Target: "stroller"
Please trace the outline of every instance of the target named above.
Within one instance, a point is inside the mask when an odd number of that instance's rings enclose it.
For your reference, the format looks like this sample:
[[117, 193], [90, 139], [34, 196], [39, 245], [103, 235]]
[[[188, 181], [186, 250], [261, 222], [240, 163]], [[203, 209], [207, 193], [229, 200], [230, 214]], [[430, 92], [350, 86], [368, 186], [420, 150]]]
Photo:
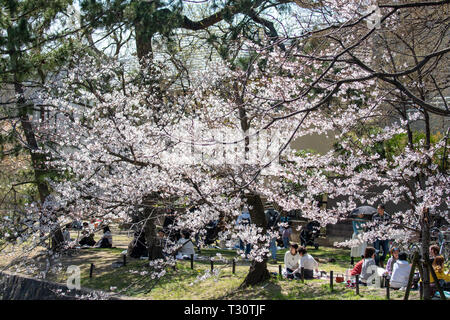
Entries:
[[307, 223], [305, 227], [302, 230], [300, 234], [300, 241], [301, 245], [305, 247], [309, 245], [314, 246], [316, 250], [319, 248], [319, 244], [315, 242], [315, 240], [318, 236], [320, 232], [320, 225], [319, 223], [315, 221], [310, 221], [312, 222]]
[[219, 220], [212, 220], [214, 221], [210, 221], [205, 227], [206, 228], [206, 232], [205, 245], [211, 245], [217, 240], [218, 236], [219, 229], [218, 226]]

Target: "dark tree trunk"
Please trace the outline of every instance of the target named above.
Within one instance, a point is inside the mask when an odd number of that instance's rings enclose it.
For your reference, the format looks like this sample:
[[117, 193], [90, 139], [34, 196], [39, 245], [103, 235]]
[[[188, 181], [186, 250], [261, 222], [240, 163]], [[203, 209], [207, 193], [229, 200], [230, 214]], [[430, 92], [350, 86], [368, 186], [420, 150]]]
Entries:
[[430, 239], [429, 221], [426, 213], [422, 220], [422, 233], [421, 235], [422, 245], [421, 249], [423, 262], [422, 260], [423, 279], [422, 277], [423, 284], [423, 288], [424, 300], [430, 300], [431, 298], [430, 275], [429, 264], [425, 262], [430, 259], [428, 249], [429, 251]]
[[269, 279], [270, 278], [270, 274], [267, 268], [267, 259], [265, 259], [261, 262], [259, 262], [253, 261], [250, 267], [250, 270], [242, 284], [241, 283], [240, 288], [245, 288], [249, 286], [253, 286], [263, 282]]
[[156, 231], [156, 227], [154, 221], [154, 219], [148, 219], [146, 224], [145, 227], [145, 233], [146, 241], [148, 248], [148, 254], [149, 260], [159, 259], [163, 257], [162, 254], [162, 248], [160, 244], [157, 239]]
[[[134, 231], [139, 235], [140, 239], [144, 238], [145, 240], [146, 251], [148, 252], [148, 256], [149, 260], [163, 258], [162, 252], [163, 246], [161, 243], [160, 239], [157, 238], [156, 225], [157, 209], [154, 204], [158, 201], [158, 194], [150, 194], [143, 200], [142, 205], [144, 208], [143, 212], [141, 213], [136, 212], [133, 218], [133, 222], [139, 225], [141, 224], [140, 230], [138, 229]], [[133, 247], [141, 245], [143, 244], [138, 244], [139, 239], [133, 239], [128, 247], [128, 255], [134, 256], [132, 253], [135, 248]], [[140, 256], [140, 250], [139, 247], [135, 253]]]
[[[249, 286], [253, 286], [269, 279], [270, 278], [270, 274], [267, 268], [267, 257], [261, 262], [253, 261], [250, 267], [249, 272], [243, 282], [240, 286], [240, 288], [244, 288]], [[251, 208], [249, 209], [252, 221], [256, 226], [263, 228], [263, 235], [266, 231], [267, 225], [264, 212], [264, 207], [261, 199], [259, 195], [251, 194], [247, 196], [248, 204]], [[259, 244], [262, 246], [266, 245], [266, 243]]]
[[[31, 160], [41, 204], [43, 204], [50, 193], [50, 191], [45, 180], [45, 175], [49, 172], [45, 165], [45, 155], [36, 152], [39, 148], [30, 118], [28, 114], [28, 107], [25, 100], [23, 86], [15, 75], [15, 92], [18, 97], [17, 106], [19, 110], [20, 121], [24, 134], [28, 149], [29, 149]], [[60, 227], [51, 232], [51, 249], [55, 251], [59, 250], [64, 240], [64, 238]]]
[[[139, 13], [139, 16], [134, 23], [135, 35], [136, 49], [136, 53], [139, 60], [143, 58], [148, 58], [153, 59], [152, 48], [152, 40], [153, 34], [150, 30], [150, 26], [145, 18], [145, 14]], [[146, 10], [150, 11], [152, 6], [151, 2], [147, 3], [143, 2], [140, 5], [142, 10]]]

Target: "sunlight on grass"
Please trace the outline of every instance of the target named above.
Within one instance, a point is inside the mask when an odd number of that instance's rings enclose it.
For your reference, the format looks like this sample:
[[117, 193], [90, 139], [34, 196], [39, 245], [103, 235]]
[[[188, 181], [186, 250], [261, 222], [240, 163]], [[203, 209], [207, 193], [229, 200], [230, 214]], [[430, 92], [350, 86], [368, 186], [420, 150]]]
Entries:
[[[360, 287], [360, 295], [356, 295], [355, 289], [345, 287], [343, 283], [335, 283], [331, 291], [328, 280], [308, 280], [303, 283], [297, 280], [280, 279], [277, 274], [279, 264], [283, 265], [284, 256], [286, 249], [278, 250], [277, 255], [277, 263], [268, 262], [268, 270], [273, 273], [271, 279], [262, 284], [250, 288], [238, 289], [249, 271], [249, 262], [238, 260], [235, 274], [232, 273], [231, 259], [237, 256], [234, 250], [208, 249], [201, 249], [200, 255], [206, 257], [213, 257], [218, 253], [229, 262], [214, 262], [214, 268], [221, 270], [217, 277], [213, 276], [198, 282], [198, 278], [210, 270], [209, 258], [205, 261], [195, 261], [193, 271], [190, 267], [190, 261], [178, 261], [176, 269], [167, 269], [167, 274], [159, 280], [151, 279], [149, 271], [148, 261], [130, 259], [125, 267], [113, 268], [111, 264], [117, 261], [122, 261], [121, 254], [124, 248], [113, 248], [111, 249], [85, 249], [73, 256], [64, 258], [62, 271], [56, 274], [49, 274], [47, 280], [65, 283], [68, 276], [64, 271], [68, 265], [79, 265], [81, 273], [81, 286], [115, 293], [132, 298], [163, 300], [191, 299], [196, 300], [223, 299], [244, 299], [257, 300], [261, 299], [280, 300], [381, 300], [386, 299], [385, 289], [372, 289], [364, 287]], [[344, 274], [346, 269], [350, 268], [349, 250], [337, 248], [322, 247], [318, 250], [310, 249], [309, 253], [319, 261], [319, 269], [328, 272], [332, 270], [335, 275]], [[391, 290], [391, 299], [403, 299], [404, 292]], [[89, 277], [90, 263], [95, 263], [93, 278]], [[412, 291], [409, 299], [418, 299], [418, 291]]]

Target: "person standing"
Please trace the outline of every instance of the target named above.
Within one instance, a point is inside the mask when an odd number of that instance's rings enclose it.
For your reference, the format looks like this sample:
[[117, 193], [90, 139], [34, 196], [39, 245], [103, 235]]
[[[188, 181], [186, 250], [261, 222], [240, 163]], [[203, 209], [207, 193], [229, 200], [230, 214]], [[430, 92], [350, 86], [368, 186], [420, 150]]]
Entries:
[[[375, 262], [377, 266], [384, 267], [384, 261], [389, 251], [389, 245], [390, 239], [376, 239], [373, 245], [376, 251], [375, 258]], [[374, 214], [371, 220], [379, 225], [382, 224], [387, 224], [390, 220], [390, 216], [387, 212], [386, 214], [384, 205], [380, 204], [377, 209], [377, 213]], [[384, 252], [380, 258], [380, 254], [381, 248]]]
[[[278, 223], [280, 219], [280, 214], [273, 208], [269, 208], [265, 213], [268, 231], [269, 230], [273, 232], [276, 230]], [[273, 263], [277, 263], [277, 246], [276, 242], [277, 238], [276, 236], [272, 238], [271, 237], [269, 249], [271, 253]], [[279, 233], [278, 231], [277, 229], [277, 233]]]
[[[359, 234], [363, 232], [365, 222], [367, 222], [363, 219], [364, 215], [361, 213], [352, 221], [353, 231], [352, 240], [353, 240], [357, 239]], [[366, 246], [367, 248], [367, 244], [365, 241], [356, 246], [355, 246], [351, 248], [351, 252], [352, 264], [353, 264], [354, 257], [355, 258], [359, 258], [358, 259], [363, 257]]]
[[291, 222], [288, 222], [288, 226], [282, 227], [283, 228], [282, 233], [282, 237], [284, 248], [288, 249], [290, 241], [290, 237], [292, 233], [292, 231]]
[[[245, 206], [241, 214], [237, 219], [236, 224], [237, 226], [241, 226], [245, 227], [250, 225], [251, 223], [251, 217], [249, 212], [248, 207]], [[251, 244], [249, 243], [245, 244], [243, 240], [240, 237], [239, 242], [239, 246], [240, 250], [244, 251], [245, 248], [245, 257], [247, 258], [251, 250]]]

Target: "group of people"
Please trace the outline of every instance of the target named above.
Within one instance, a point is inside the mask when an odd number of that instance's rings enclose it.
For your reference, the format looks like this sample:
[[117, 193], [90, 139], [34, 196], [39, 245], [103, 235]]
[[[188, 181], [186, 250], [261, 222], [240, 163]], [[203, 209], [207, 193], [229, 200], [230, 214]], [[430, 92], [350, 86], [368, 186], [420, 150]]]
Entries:
[[318, 267], [319, 265], [317, 261], [308, 253], [306, 248], [302, 246], [299, 247], [298, 244], [294, 243], [290, 245], [290, 249], [286, 252], [284, 257], [285, 273], [286, 277], [290, 279], [301, 279], [302, 275], [301, 272], [303, 267], [303, 279], [314, 279], [314, 271], [319, 272]]
[[[270, 230], [277, 230], [280, 237], [273, 237], [270, 242], [269, 251], [270, 249], [272, 261], [275, 263], [277, 262], [277, 251], [280, 247], [289, 248], [290, 244], [290, 238], [292, 231], [291, 223], [282, 217], [281, 217], [280, 213], [273, 208], [268, 208], [265, 212], [265, 216], [267, 224], [267, 228]], [[248, 207], [244, 206], [241, 215], [239, 215], [236, 221], [236, 225], [241, 226], [247, 226], [251, 224], [251, 217], [249, 212]], [[238, 248], [244, 252], [246, 259], [250, 253], [251, 249], [251, 244], [247, 243], [241, 239], [239, 239], [239, 244]], [[277, 240], [280, 238], [283, 243], [277, 244]]]
[[[362, 258], [351, 271], [351, 276], [359, 275], [360, 283], [364, 285], [372, 274], [369, 270], [376, 271], [380, 275], [384, 275], [389, 276], [390, 282], [390, 287], [397, 289], [406, 287], [408, 283], [411, 270], [411, 265], [408, 261], [408, 255], [395, 247], [390, 248], [390, 239], [376, 239], [370, 248], [366, 242], [361, 241], [359, 245], [351, 248], [352, 263], [354, 258], [358, 257]], [[437, 245], [431, 245], [429, 252], [432, 266], [435, 273], [444, 288], [449, 288], [450, 275], [444, 271], [444, 258], [439, 255], [441, 248]], [[361, 233], [367, 229], [366, 225], [367, 221], [363, 214], [359, 214], [352, 222], [353, 228], [353, 234], [352, 239], [357, 239]], [[386, 213], [384, 205], [379, 205], [376, 212], [372, 217], [372, 222], [379, 224], [388, 224], [391, 219], [390, 215]], [[420, 279], [419, 275], [415, 275], [415, 288]], [[386, 268], [383, 269], [385, 260], [389, 252], [390, 257], [386, 264]], [[434, 284], [434, 280], [430, 273], [430, 282]]]
[[[375, 254], [374, 261], [377, 266], [384, 267], [384, 262], [389, 252], [389, 247], [390, 239], [376, 239], [373, 244], [373, 248], [375, 249]], [[353, 234], [352, 239], [357, 239], [360, 233], [362, 233], [366, 228], [367, 220], [364, 219], [364, 216], [361, 212], [352, 222], [353, 230]], [[385, 212], [385, 207], [381, 204], [377, 207], [377, 211], [372, 217], [372, 221], [378, 224], [384, 224], [389, 223], [391, 218], [389, 214]], [[357, 246], [351, 247], [351, 254], [352, 260], [355, 258], [359, 258], [365, 255], [365, 250], [367, 246], [367, 243], [363, 241]], [[381, 251], [382, 253], [380, 257]]]
[[[396, 289], [406, 288], [408, 284], [409, 278], [411, 271], [411, 265], [408, 259], [408, 254], [394, 247], [390, 249], [390, 257], [386, 265], [386, 269], [381, 268], [376, 266], [376, 249], [372, 247], [366, 247], [363, 258], [357, 263], [351, 271], [351, 275], [354, 276], [359, 275], [360, 283], [364, 285], [367, 285], [369, 278], [375, 272], [379, 273], [376, 276], [383, 275], [389, 276], [390, 282], [390, 287]], [[446, 291], [450, 290], [450, 275], [449, 270], [445, 271], [444, 257], [439, 255], [439, 245], [431, 245], [429, 251], [431, 265], [442, 288]], [[430, 270], [430, 284], [435, 282]]]
[[[87, 222], [83, 222], [81, 232], [81, 236], [75, 242], [80, 246], [85, 247], [108, 248], [112, 248], [112, 234], [110, 229], [107, 225], [102, 227], [103, 233], [102, 237], [97, 241], [94, 240], [94, 237], [96, 229], [95, 229], [98, 225], [91, 225]], [[70, 235], [70, 226], [66, 226], [63, 232], [64, 242], [68, 243], [74, 242]]]

